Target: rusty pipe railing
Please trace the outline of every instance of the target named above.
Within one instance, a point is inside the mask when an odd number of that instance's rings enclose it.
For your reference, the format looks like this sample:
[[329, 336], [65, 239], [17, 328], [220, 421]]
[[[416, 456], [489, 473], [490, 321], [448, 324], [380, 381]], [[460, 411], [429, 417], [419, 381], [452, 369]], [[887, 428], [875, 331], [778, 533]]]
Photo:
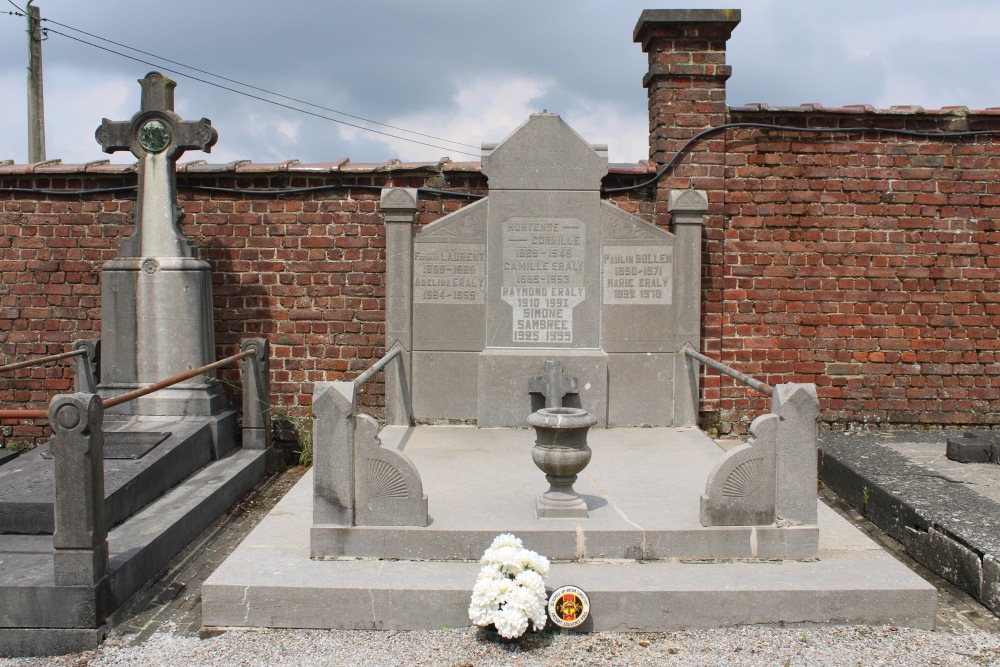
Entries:
[[[206, 372], [217, 369], [256, 354], [255, 349], [249, 349], [237, 354], [215, 362], [157, 382], [127, 393], [108, 399], [103, 399], [101, 405], [105, 408], [113, 407], [198, 376]], [[0, 410], [0, 419], [22, 419], [47, 418], [49, 410], [28, 410]]]
[[773, 396], [774, 392], [774, 388], [766, 383], [761, 382], [722, 363], [704, 355], [696, 351], [688, 344], [683, 348], [683, 352], [688, 356], [718, 371], [743, 383], [753, 389], [768, 396]]
[[[402, 348], [397, 342], [381, 358], [351, 382], [353, 392], [358, 392], [360, 387], [371, 379], [380, 371], [386, 368], [390, 362], [395, 361], [395, 377], [387, 375], [386, 398], [386, 423], [397, 425], [411, 425], [413, 420], [408, 386], [406, 378], [405, 359]], [[396, 392], [397, 401], [395, 410], [391, 409], [389, 400], [391, 390]]]
[[392, 360], [401, 354], [403, 348], [395, 346], [374, 364], [352, 381], [355, 389], [356, 389], [369, 380], [386, 366]]
[[72, 357], [86, 355], [88, 351], [81, 349], [71, 351], [27, 360], [0, 366], [0, 373], [44, 364]]

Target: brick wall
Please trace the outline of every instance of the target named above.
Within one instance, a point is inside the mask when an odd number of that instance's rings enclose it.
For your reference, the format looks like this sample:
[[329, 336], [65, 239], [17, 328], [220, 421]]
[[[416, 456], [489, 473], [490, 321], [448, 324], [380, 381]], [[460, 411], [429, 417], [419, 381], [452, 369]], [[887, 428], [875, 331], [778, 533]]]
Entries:
[[[721, 317], [705, 327], [723, 359], [770, 383], [793, 381], [817, 383], [825, 421], [841, 424], [918, 424], [981, 426], [1000, 424], [1000, 143], [998, 137], [922, 139], [871, 132], [833, 135], [739, 129], [725, 132], [724, 215], [712, 220], [723, 240], [711, 248], [710, 289], [706, 294]], [[925, 131], [1000, 130], [1000, 110], [977, 114], [958, 109], [939, 114], [910, 109], [887, 114], [860, 109], [831, 112], [820, 109], [780, 112], [757, 108], [732, 108], [729, 122], [750, 122], [802, 127], [884, 127]], [[717, 401], [722, 421], [747, 423], [745, 392], [723, 381]]]
[[[738, 10], [646, 10], [633, 35], [647, 54], [651, 161], [663, 165], [696, 133], [710, 132], [678, 160], [659, 187], [658, 203], [668, 188], [692, 187], [708, 191], [709, 205], [703, 251], [703, 347], [706, 353], [772, 384], [792, 381], [817, 383], [824, 421], [837, 425], [885, 425], [994, 426], [1000, 424], [1000, 365], [998, 361], [1000, 234], [1000, 107], [974, 112], [958, 106], [929, 112], [918, 107], [896, 107], [882, 112], [867, 106], [826, 109], [818, 105], [773, 110], [765, 105], [725, 108], [726, 41], [741, 19]], [[711, 370], [702, 375], [702, 422], [717, 423], [721, 432], [745, 431], [753, 417], [767, 407], [767, 400]], [[923, 138], [878, 132], [815, 133], [739, 128], [711, 130], [734, 122], [811, 128], [886, 128], [924, 132], [994, 131], [993, 135], [970, 138]], [[665, 222], [661, 203], [657, 206], [658, 225]]]
[[[667, 226], [666, 189], [694, 187], [709, 192], [703, 256], [703, 349], [710, 355], [768, 382], [813, 382], [818, 385], [824, 422], [834, 425], [1000, 426], [1000, 149], [999, 134], [969, 138], [917, 138], [872, 131], [841, 134], [729, 128], [711, 134], [684, 153], [658, 187], [614, 197], [616, 204], [661, 226]], [[339, 188], [292, 196], [256, 196], [180, 189], [184, 231], [213, 266], [218, 357], [234, 353], [243, 337], [265, 335], [273, 344], [272, 401], [291, 415], [307, 415], [314, 381], [356, 374], [383, 353], [384, 231], [375, 190], [342, 188], [346, 185], [424, 187], [487, 194], [487, 185], [476, 164], [352, 165], [343, 162], [326, 165], [194, 165], [181, 169], [178, 182], [186, 185], [270, 189], [328, 186]], [[71, 195], [4, 192], [0, 197], [4, 235], [0, 240], [0, 359], [14, 359], [63, 351], [75, 340], [98, 335], [100, 311], [99, 271], [127, 232], [134, 193]], [[725, 43], [739, 15], [669, 11], [644, 14], [635, 36], [649, 56], [650, 157], [663, 165], [696, 133], [733, 122], [799, 127], [864, 127], [935, 132], [1000, 130], [1000, 110], [920, 109], [726, 107]], [[71, 190], [134, 185], [135, 176], [114, 165], [0, 165], [0, 188]], [[767, 405], [763, 398], [713, 371], [703, 372], [701, 409], [704, 423], [740, 433]], [[44, 407], [53, 394], [70, 389], [68, 364], [0, 378], [2, 407]], [[422, 196], [418, 224], [426, 224], [466, 204], [464, 200]], [[627, 186], [649, 178], [648, 166], [614, 167], [604, 186]], [[6, 425], [6, 439], [43, 436], [41, 425]], [[382, 387], [373, 383], [361, 401], [378, 412]], [[222, 379], [235, 383], [236, 372], [226, 371]]]
[[[288, 437], [297, 418], [308, 415], [314, 381], [353, 377], [384, 354], [384, 224], [377, 206], [380, 186], [425, 187], [486, 195], [486, 183], [476, 164], [360, 166], [338, 165], [221, 165], [179, 170], [180, 204], [185, 212], [181, 230], [194, 242], [196, 256], [212, 263], [217, 357], [235, 354], [243, 337], [265, 336], [272, 342], [271, 397]], [[100, 336], [100, 267], [114, 255], [121, 238], [131, 233], [130, 215], [135, 193], [39, 194], [6, 192], [0, 200], [0, 220], [5, 232], [0, 245], [0, 359], [10, 361], [67, 351], [74, 340]], [[135, 185], [135, 173], [121, 166], [0, 165], [0, 188], [62, 191], [112, 188]], [[0, 377], [0, 408], [45, 408], [53, 395], [72, 390], [71, 364], [65, 361], [52, 366], [19, 371]], [[427, 224], [467, 204], [469, 200], [422, 195], [417, 224]], [[43, 419], [36, 424], [6, 421], [1, 432], [6, 442], [33, 444], [49, 435]], [[198, 191], [184, 186], [250, 189], [331, 188], [303, 195], [263, 196]], [[630, 185], [650, 175], [645, 165], [622, 169], [606, 178], [609, 187]], [[381, 375], [366, 386], [359, 402], [377, 415], [382, 407]], [[618, 198], [627, 210], [651, 218], [652, 204], [646, 194]], [[235, 369], [219, 372], [233, 398], [238, 395], [239, 375]]]

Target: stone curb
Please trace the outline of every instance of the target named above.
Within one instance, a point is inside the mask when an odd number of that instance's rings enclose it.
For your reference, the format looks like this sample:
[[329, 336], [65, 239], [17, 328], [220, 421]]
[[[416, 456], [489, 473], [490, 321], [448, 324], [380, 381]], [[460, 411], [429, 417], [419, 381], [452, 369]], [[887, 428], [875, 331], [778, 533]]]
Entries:
[[879, 434], [822, 433], [820, 437], [819, 472], [821, 480], [842, 498], [890, 536], [900, 542], [908, 555], [973, 597], [995, 613], [1000, 613], [1000, 504], [977, 493], [968, 487], [909, 460], [906, 456], [878, 442]]

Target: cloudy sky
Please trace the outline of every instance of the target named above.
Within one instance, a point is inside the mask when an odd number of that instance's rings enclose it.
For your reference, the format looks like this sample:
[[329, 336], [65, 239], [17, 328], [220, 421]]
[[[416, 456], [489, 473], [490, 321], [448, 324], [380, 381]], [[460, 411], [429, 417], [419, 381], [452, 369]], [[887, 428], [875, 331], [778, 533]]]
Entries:
[[[47, 157], [70, 163], [106, 158], [92, 137], [103, 116], [124, 121], [139, 108], [138, 78], [158, 68], [177, 81], [177, 111], [186, 118], [210, 117], [221, 138], [210, 156], [192, 151], [183, 160], [276, 162], [281, 160], [377, 162], [396, 157], [405, 160], [477, 160], [479, 144], [501, 140], [532, 113], [544, 109], [560, 113], [588, 141], [609, 144], [611, 161], [633, 162], [646, 157], [645, 57], [630, 35], [643, 8], [734, 7], [742, 9], [742, 21], [729, 44], [728, 103], [765, 102], [784, 105], [817, 102], [830, 106], [849, 104], [1000, 107], [1000, 4], [994, 0], [836, 0], [759, 0], [724, 3], [620, 0], [425, 0], [262, 2], [258, 0], [174, 0], [165, 3], [128, 0], [36, 0], [50, 29], [156, 64], [157, 68], [52, 33], [44, 44]], [[2, 14], [0, 28], [0, 159], [27, 160], [25, 100], [27, 49], [24, 18]], [[285, 104], [362, 126], [362, 121], [251, 89], [170, 63], [167, 59], [313, 104], [436, 137], [418, 136], [383, 126], [370, 126], [393, 135], [408, 136], [431, 146], [376, 134], [257, 100], [163, 70], [167, 67]], [[110, 40], [157, 55], [151, 57], [101, 40]], [[0, 0], [7, 12], [27, 0]], [[113, 162], [131, 162], [131, 155], [115, 154]]]

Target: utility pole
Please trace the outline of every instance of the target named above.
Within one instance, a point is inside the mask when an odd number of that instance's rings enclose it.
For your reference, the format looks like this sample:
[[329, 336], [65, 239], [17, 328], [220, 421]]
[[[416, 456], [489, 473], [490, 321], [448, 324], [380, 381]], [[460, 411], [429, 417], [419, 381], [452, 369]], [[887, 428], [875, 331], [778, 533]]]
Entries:
[[27, 87], [28, 113], [28, 141], [29, 163], [45, 162], [45, 138], [42, 63], [42, 38], [40, 10], [31, 4], [35, 0], [28, 0], [27, 7], [29, 58]]

